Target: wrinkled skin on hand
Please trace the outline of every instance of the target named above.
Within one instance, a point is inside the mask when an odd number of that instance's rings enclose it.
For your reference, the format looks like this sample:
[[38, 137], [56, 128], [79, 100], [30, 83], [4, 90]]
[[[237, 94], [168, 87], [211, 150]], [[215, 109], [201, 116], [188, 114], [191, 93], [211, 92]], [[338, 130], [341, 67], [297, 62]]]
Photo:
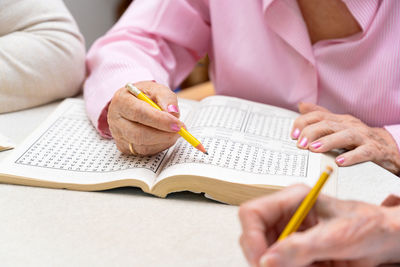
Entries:
[[119, 150], [126, 154], [131, 154], [129, 143], [131, 143], [134, 151], [139, 155], [150, 155], [155, 154], [172, 146], [180, 136], [177, 133], [184, 124], [179, 121], [179, 113], [177, 97], [169, 88], [152, 81], [138, 82], [134, 85], [161, 107], [162, 111], [156, 109], [144, 101], [140, 100], [130, 93], [125, 87], [120, 89], [115, 93], [109, 106], [107, 118], [110, 130], [113, 137]]
[[240, 241], [243, 251], [250, 265], [254, 266], [283, 267], [312, 266], [342, 266], [363, 267], [376, 266], [383, 263], [395, 263], [400, 262], [400, 207], [395, 205], [400, 204], [400, 198], [393, 196], [388, 197], [383, 204], [388, 206], [380, 206], [354, 201], [344, 201], [321, 195], [301, 226], [298, 232], [292, 234], [283, 240], [276, 242], [279, 236], [302, 200], [310, 190], [306, 185], [295, 185], [271, 195], [247, 202], [240, 207], [239, 215], [242, 226], [242, 233]]
[[291, 137], [298, 140], [298, 148], [307, 149], [314, 152], [326, 152], [335, 149], [347, 149], [349, 151], [340, 155], [336, 158], [336, 163], [340, 166], [349, 166], [358, 163], [368, 161], [372, 161], [395, 174], [400, 174], [400, 153], [396, 143], [391, 134], [383, 128], [374, 128], [368, 126], [358, 119], [350, 115], [341, 115], [335, 114], [322, 107], [309, 103], [299, 103], [299, 110], [301, 115], [294, 121]]

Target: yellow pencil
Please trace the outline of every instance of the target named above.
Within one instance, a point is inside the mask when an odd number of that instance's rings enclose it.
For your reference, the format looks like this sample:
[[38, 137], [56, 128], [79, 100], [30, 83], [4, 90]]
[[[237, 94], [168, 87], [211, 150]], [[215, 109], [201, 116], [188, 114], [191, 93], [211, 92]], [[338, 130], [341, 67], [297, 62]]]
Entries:
[[[161, 111], [163, 110], [147, 96], [131, 83], [129, 83], [125, 86], [128, 91], [139, 99], [146, 102], [155, 108]], [[200, 141], [199, 141], [193, 136], [185, 129], [182, 126], [178, 133], [180, 135], [189, 143], [194, 147], [202, 152], [207, 155], [208, 155], [208, 153], [203, 146]]]
[[285, 239], [289, 235], [297, 230], [313, 206], [317, 199], [320, 191], [325, 183], [328, 179], [330, 175], [333, 171], [332, 167], [327, 166], [324, 172], [320, 176], [316, 184], [315, 185], [304, 199], [301, 204], [292, 217], [279, 237], [277, 241]]

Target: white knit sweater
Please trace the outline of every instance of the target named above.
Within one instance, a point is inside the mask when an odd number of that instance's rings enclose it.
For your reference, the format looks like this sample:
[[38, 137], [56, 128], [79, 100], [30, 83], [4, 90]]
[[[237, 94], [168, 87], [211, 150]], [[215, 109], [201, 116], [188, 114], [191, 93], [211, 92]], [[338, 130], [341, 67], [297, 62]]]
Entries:
[[84, 63], [85, 55], [84, 41], [74, 20], [61, 0], [0, 0], [0, 113], [9, 112], [42, 104], [57, 99], [74, 95], [79, 91], [85, 75], [85, 67]]

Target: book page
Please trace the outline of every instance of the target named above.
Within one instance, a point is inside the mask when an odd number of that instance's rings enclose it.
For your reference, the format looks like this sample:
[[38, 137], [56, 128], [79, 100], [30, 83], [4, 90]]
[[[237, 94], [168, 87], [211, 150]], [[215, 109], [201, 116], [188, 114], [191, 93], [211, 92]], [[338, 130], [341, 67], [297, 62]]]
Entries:
[[218, 96], [213, 96], [203, 100], [200, 106], [193, 114], [189, 128], [190, 132], [201, 141], [209, 153], [208, 157], [192, 147], [184, 140], [180, 139], [173, 149], [169, 151], [165, 165], [157, 181], [176, 175], [188, 175], [203, 176], [237, 183], [284, 186], [300, 182], [312, 185], [318, 179], [320, 170], [320, 155], [296, 148], [296, 141], [290, 138], [290, 132], [294, 119], [299, 115], [294, 112], [266, 105], [230, 97]]
[[[134, 179], [143, 181], [150, 187], [154, 182], [156, 176], [166, 158], [168, 150], [162, 152], [156, 155], [144, 157], [129, 155], [124, 155], [118, 151], [114, 141], [100, 137], [86, 115], [83, 99], [66, 99], [55, 111], [23, 144], [19, 145], [12, 155], [3, 161], [0, 166], [0, 173], [51, 182], [81, 184], [97, 184], [126, 179]], [[191, 110], [192, 104], [181, 103], [180, 108], [185, 115]]]

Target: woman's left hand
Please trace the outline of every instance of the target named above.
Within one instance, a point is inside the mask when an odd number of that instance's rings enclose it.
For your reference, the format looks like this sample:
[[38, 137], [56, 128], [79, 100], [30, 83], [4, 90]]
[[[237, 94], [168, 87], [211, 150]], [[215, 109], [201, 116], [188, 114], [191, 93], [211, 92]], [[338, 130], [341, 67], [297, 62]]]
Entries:
[[389, 132], [382, 128], [377, 128], [369, 127], [360, 120], [350, 115], [344, 115], [334, 114], [322, 107], [309, 103], [299, 103], [299, 110], [301, 115], [294, 121], [291, 137], [298, 140], [297, 144], [299, 148], [308, 149], [314, 152], [326, 152], [335, 149], [347, 149], [349, 151], [340, 155], [336, 158], [336, 163], [340, 166], [347, 166], [366, 161], [372, 161], [386, 169], [396, 174], [400, 173], [400, 154], [395, 141]]

